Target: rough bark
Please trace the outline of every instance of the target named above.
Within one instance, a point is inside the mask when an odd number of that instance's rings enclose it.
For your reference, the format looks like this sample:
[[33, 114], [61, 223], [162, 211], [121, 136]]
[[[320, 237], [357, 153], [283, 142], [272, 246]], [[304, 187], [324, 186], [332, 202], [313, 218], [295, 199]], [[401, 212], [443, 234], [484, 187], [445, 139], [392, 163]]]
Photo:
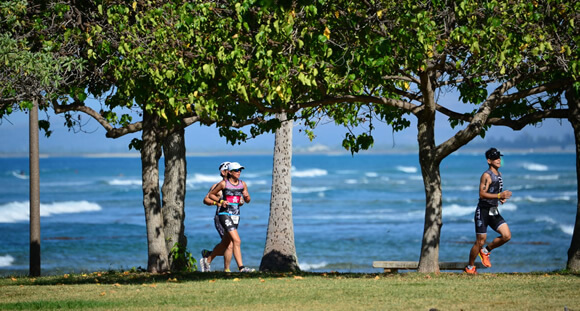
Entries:
[[435, 155], [435, 146], [433, 129], [433, 125], [428, 125], [433, 121], [423, 120], [418, 123], [419, 158], [425, 189], [426, 207], [425, 211], [424, 228], [419, 265], [418, 272], [439, 272], [439, 246], [442, 223], [442, 198], [439, 162]]
[[179, 249], [182, 251], [187, 248], [187, 240], [184, 234], [184, 222], [185, 216], [184, 203], [186, 192], [186, 152], [184, 136], [185, 132], [183, 128], [175, 129], [165, 137], [163, 144], [164, 162], [165, 166], [164, 181], [162, 187], [162, 208], [164, 224], [163, 228], [165, 237], [166, 248], [169, 255], [169, 265], [172, 271], [181, 271], [188, 264], [183, 256], [178, 260], [174, 260], [172, 250], [176, 242], [179, 243]]
[[159, 183], [159, 170], [158, 166], [161, 153], [161, 144], [158, 139], [159, 135], [158, 116], [152, 115], [144, 110], [143, 121], [143, 129], [142, 134], [143, 146], [141, 150], [143, 203], [145, 213], [148, 247], [148, 271], [154, 273], [159, 273], [168, 271], [169, 267], [168, 262], [168, 254], [165, 243], [165, 237], [163, 227], [163, 217], [161, 209], [161, 205]]
[[274, 271], [278, 272], [299, 271], [299, 267], [296, 252], [293, 227], [292, 210], [291, 176], [292, 156], [292, 130], [293, 124], [292, 120], [287, 120], [285, 114], [278, 114], [277, 116], [283, 125], [276, 131], [275, 138], [274, 155], [272, 177], [272, 186], [270, 208], [270, 212], [266, 242], [264, 253], [260, 266], [260, 271]]
[[[569, 111], [568, 119], [574, 130], [576, 153], [577, 192], [580, 196], [580, 102], [574, 90], [571, 87], [566, 93], [566, 98], [568, 103]], [[574, 230], [568, 254], [567, 269], [577, 272], [580, 271], [580, 201], [578, 201], [577, 206]]]

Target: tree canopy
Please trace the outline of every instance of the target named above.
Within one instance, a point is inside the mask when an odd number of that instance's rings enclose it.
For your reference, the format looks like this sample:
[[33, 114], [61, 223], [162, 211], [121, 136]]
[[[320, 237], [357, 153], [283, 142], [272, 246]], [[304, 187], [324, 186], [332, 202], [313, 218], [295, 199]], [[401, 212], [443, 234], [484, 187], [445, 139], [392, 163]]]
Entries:
[[[32, 57], [46, 57], [45, 65], [34, 66], [22, 75], [21, 67], [2, 65], [2, 101], [13, 104], [24, 100], [19, 95], [31, 92], [17, 89], [19, 78], [23, 83], [35, 69], [35, 83], [46, 83], [34, 89], [37, 94], [52, 94], [50, 83], [67, 81], [55, 86], [54, 96], [47, 96], [59, 111], [84, 111], [106, 126], [110, 138], [147, 128], [144, 140], [155, 143], [154, 135], [195, 122], [217, 125], [221, 134], [234, 143], [249, 137], [233, 126], [253, 123], [249, 136], [256, 136], [281, 126], [275, 113], [285, 112], [290, 119], [301, 119], [307, 127], [315, 128], [321, 118], [329, 118], [350, 128], [366, 126], [364, 133], [347, 132], [342, 145], [354, 153], [373, 145], [373, 122], [387, 122], [396, 132], [410, 126], [409, 116], [417, 119], [419, 153], [426, 194], [426, 219], [420, 269], [425, 272], [437, 270], [438, 250], [442, 208], [439, 162], [493, 125], [508, 126], [516, 130], [547, 118], [566, 118], [568, 112], [563, 92], [580, 89], [578, 81], [578, 30], [580, 4], [567, 0], [533, 1], [410, 1], [274, 1], [242, 0], [238, 2], [218, 1], [99, 1], [83, 3], [31, 2], [13, 0], [1, 7], [4, 57], [24, 62]], [[440, 144], [435, 143], [435, 118], [442, 115], [449, 119], [451, 128], [459, 126], [455, 135]], [[439, 97], [452, 92], [468, 107], [469, 113], [457, 112], [439, 102]], [[114, 113], [115, 108], [135, 108], [143, 111], [144, 121], [133, 123], [128, 115]], [[104, 101], [103, 111], [88, 110], [83, 102], [90, 94]], [[12, 106], [2, 105], [2, 111], [9, 112]], [[150, 149], [152, 162], [156, 151]]]

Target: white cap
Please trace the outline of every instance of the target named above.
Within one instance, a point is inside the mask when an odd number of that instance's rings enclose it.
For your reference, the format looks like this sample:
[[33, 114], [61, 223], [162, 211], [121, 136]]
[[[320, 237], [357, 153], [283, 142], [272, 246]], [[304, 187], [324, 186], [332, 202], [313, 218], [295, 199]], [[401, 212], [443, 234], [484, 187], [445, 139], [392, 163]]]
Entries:
[[219, 171], [228, 170], [228, 165], [229, 167], [230, 162], [225, 161], [227, 162], [222, 162], [219, 167]]
[[237, 162], [230, 162], [228, 166], [228, 170], [244, 169], [245, 167], [241, 165]]

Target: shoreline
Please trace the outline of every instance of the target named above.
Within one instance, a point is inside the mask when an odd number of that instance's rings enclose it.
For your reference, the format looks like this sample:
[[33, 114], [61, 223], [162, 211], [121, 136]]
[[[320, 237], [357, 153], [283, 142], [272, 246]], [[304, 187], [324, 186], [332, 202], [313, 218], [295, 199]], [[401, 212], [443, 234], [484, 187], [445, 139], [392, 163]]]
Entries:
[[[94, 158], [140, 158], [140, 152], [106, 152], [53, 153], [40, 153], [39, 158], [60, 158], [71, 157]], [[563, 149], [559, 147], [537, 148], [501, 148], [502, 153], [507, 154], [575, 154], [575, 149]], [[399, 155], [418, 154], [418, 148], [399, 148], [397, 149], [387, 149], [365, 150], [354, 154], [354, 156], [377, 155]], [[312, 155], [335, 156], [351, 155], [351, 151], [334, 149], [310, 151], [297, 148], [292, 155]], [[186, 153], [186, 157], [207, 157], [231, 155], [233, 151], [225, 150], [223, 151], [191, 152]], [[473, 147], [469, 148], [461, 149], [449, 155], [466, 155], [479, 154], [485, 152], [485, 148]], [[252, 151], [244, 150], [240, 150], [235, 153], [241, 156], [258, 156], [273, 155], [273, 151], [259, 150]], [[29, 158], [29, 153], [0, 153], [0, 158]]]

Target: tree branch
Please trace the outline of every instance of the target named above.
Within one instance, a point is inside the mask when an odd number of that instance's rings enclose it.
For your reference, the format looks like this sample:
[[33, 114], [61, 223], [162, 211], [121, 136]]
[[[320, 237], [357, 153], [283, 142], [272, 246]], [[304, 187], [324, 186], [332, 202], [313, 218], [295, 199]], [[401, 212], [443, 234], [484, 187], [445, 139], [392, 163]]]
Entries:
[[411, 113], [416, 114], [421, 111], [423, 107], [405, 101], [380, 97], [361, 95], [345, 95], [340, 97], [331, 97], [320, 100], [300, 104], [296, 104], [297, 111], [298, 109], [315, 107], [321, 105], [327, 105], [343, 103], [372, 103], [391, 106], [397, 108], [402, 109], [406, 111]]
[[138, 122], [127, 125], [120, 128], [116, 128], [111, 125], [100, 113], [93, 109], [80, 103], [76, 102], [72, 104], [66, 105], [60, 105], [55, 99], [52, 103], [53, 108], [56, 114], [58, 114], [73, 111], [78, 112], [82, 112], [88, 115], [97, 121], [106, 131], [106, 137], [111, 138], [117, 138], [126, 135], [126, 134], [138, 132], [142, 130], [142, 122]]

